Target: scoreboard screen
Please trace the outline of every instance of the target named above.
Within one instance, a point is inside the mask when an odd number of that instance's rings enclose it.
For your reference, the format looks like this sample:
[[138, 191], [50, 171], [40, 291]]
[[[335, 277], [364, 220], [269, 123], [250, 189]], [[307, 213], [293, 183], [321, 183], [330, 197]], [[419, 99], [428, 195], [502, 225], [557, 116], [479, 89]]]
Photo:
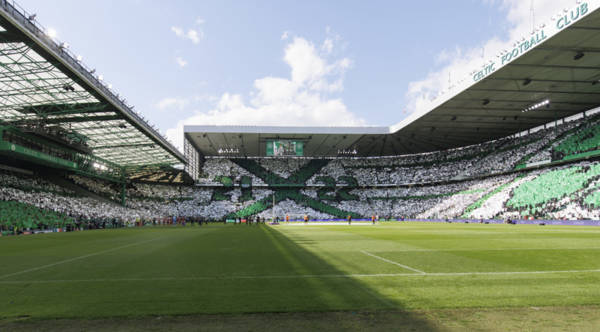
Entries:
[[266, 156], [303, 156], [303, 148], [304, 142], [300, 141], [288, 140], [270, 140], [266, 142]]

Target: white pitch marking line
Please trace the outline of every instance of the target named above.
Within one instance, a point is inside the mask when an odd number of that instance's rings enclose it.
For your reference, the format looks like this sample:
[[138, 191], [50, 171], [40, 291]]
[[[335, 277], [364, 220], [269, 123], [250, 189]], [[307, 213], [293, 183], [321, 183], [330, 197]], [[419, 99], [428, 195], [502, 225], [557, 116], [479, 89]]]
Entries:
[[416, 272], [420, 274], [427, 274], [426, 272], [416, 269], [406, 265], [401, 264], [397, 262], [393, 261], [387, 259], [373, 254], [363, 250], [360, 251], [364, 254], [375, 258], [391, 264], [402, 267], [402, 268], [410, 270]]
[[0, 281], [0, 284], [33, 284], [56, 283], [85, 282], [130, 282], [153, 281], [187, 281], [210, 280], [228, 280], [251, 279], [291, 279], [328, 278], [378, 278], [401, 277], [435, 277], [484, 275], [517, 275], [540, 274], [557, 274], [594, 273], [600, 273], [600, 269], [595, 269], [591, 270], [558, 270], [536, 271], [520, 271], [498, 272], [485, 272], [427, 273], [423, 274], [407, 273], [383, 274], [334, 274], [312, 275], [281, 275], [251, 276], [216, 276], [194, 277], [166, 277], [144, 278], [113, 278], [91, 279], [74, 279], [70, 280], [66, 279], [58, 280], [30, 280]]
[[278, 227], [285, 226], [373, 226], [372, 222], [352, 222], [350, 225], [346, 222], [311, 222], [307, 224], [303, 222], [293, 222], [289, 223], [283, 222], [276, 226]]
[[600, 269], [594, 269], [590, 270], [556, 270], [534, 271], [521, 271], [493, 272], [452, 272], [444, 273], [446, 272], [432, 273], [427, 273], [428, 276], [457, 276], [480, 275], [515, 275], [538, 274], [542, 274], [565, 273], [595, 273], [600, 272]]
[[91, 257], [118, 250], [133, 246], [150, 242], [158, 239], [161, 237], [152, 239], [133, 243], [109, 249], [94, 253], [76, 257], [49, 264], [16, 272], [0, 276], [0, 279], [2, 279], [13, 276], [35, 271], [55, 266], [67, 263], [74, 261]]
[[399, 252], [453, 252], [488, 251], [551, 251], [574, 250], [600, 250], [600, 247], [589, 247], [567, 248], [559, 248], [561, 247], [553, 248], [516, 248], [468, 248], [460, 249], [462, 248], [452, 249], [429, 249], [425, 248], [405, 249], [394, 249], [394, 251]]

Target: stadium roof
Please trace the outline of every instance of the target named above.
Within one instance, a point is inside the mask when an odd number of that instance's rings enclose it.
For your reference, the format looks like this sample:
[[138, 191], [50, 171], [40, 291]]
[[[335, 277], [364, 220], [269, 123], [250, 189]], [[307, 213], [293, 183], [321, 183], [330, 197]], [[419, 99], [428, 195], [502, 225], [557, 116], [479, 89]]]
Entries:
[[264, 141], [270, 139], [304, 140], [304, 151], [307, 156], [337, 155], [341, 152], [357, 150], [359, 156], [375, 156], [427, 152], [475, 144], [504, 137], [600, 106], [600, 0], [579, 2], [576, 7], [562, 11], [553, 17], [552, 21], [540, 26], [530, 34], [515, 42], [513, 47], [484, 61], [482, 66], [472, 71], [470, 77], [456, 83], [452, 89], [441, 94], [420, 111], [391, 127], [284, 127], [184, 126], [185, 135], [201, 153], [207, 156], [223, 155], [218, 149], [234, 148], [238, 155], [257, 156], [264, 155], [265, 147]]
[[[338, 155], [338, 149], [345, 149], [353, 145], [365, 135], [376, 137], [383, 136], [389, 133], [389, 127], [284, 127], [262, 126], [185, 126], [184, 130], [187, 137], [203, 155], [266, 156], [266, 141], [282, 139], [300, 141], [304, 141], [304, 156], [317, 156]], [[237, 153], [230, 154], [225, 150], [232, 149]], [[224, 149], [226, 153], [218, 153]]]
[[79, 58], [70, 53], [68, 45], [55, 42], [35, 20], [35, 15], [31, 15], [12, 2], [0, 0], [0, 123], [19, 125], [42, 123], [61, 127], [85, 136], [93, 154], [120, 166], [171, 165], [185, 162], [185, 157], [171, 144], [128, 105], [125, 100], [105, 85], [95, 71], [84, 66]]

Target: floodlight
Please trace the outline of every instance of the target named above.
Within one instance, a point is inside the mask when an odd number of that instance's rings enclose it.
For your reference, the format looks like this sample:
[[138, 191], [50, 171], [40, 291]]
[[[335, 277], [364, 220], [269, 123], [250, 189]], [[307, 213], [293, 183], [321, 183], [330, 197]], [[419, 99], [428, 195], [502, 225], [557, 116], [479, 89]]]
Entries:
[[551, 100], [547, 99], [545, 100], [530, 106], [525, 109], [524, 109], [521, 111], [522, 113], [538, 109], [544, 106], [549, 107], [550, 101]]

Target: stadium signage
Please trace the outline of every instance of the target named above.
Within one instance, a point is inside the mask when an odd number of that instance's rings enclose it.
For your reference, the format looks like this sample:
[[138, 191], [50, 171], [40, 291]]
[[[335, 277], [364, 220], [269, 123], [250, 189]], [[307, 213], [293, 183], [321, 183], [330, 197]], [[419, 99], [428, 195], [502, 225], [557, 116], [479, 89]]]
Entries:
[[575, 10], [571, 10], [569, 15], [565, 14], [564, 16], [557, 20], [557, 29], [560, 30], [564, 29], [566, 27], [576, 21], [581, 17], [588, 13], [588, 5], [587, 3], [583, 3]]
[[[543, 27], [529, 38], [523, 38], [520, 42], [516, 43], [512, 50], [504, 52], [501, 57], [501, 62], [499, 67], [497, 67], [497, 63], [493, 61], [485, 65], [482, 70], [476, 71], [472, 78], [474, 82], [478, 82], [492, 73], [502, 66], [514, 60], [548, 38], [548, 35]], [[584, 2], [568, 12], [556, 20], [556, 32], [560, 31], [577, 21], [589, 12], [589, 7], [587, 2]]]
[[300, 141], [290, 140], [268, 140], [266, 143], [266, 156], [303, 156], [303, 150], [304, 142]]
[[0, 142], [0, 152], [9, 150], [13, 153], [15, 153], [27, 158], [50, 163], [64, 167], [77, 168], [77, 163], [57, 157], [38, 151], [34, 150], [18, 145], [7, 142]]
[[531, 48], [545, 40], [547, 36], [544, 30], [540, 30], [542, 31], [536, 33], [530, 40], [526, 40], [521, 43], [510, 52], [504, 54], [501, 59], [503, 65], [511, 61], [527, 51]]

